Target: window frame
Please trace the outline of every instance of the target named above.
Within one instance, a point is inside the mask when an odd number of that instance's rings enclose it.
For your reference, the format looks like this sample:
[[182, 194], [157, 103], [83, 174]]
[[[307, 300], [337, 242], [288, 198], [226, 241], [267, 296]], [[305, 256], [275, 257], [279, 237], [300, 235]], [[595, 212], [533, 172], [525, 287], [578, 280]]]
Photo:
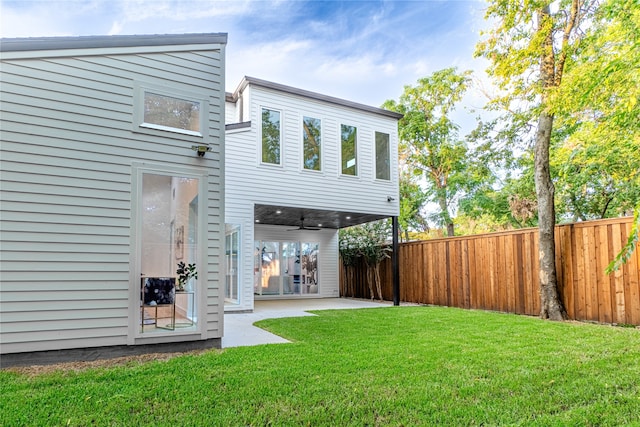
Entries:
[[[374, 180], [389, 182], [391, 181], [391, 134], [384, 132], [375, 130], [373, 139], [374, 167]], [[378, 177], [378, 142], [377, 138], [378, 134], [385, 135], [387, 136], [387, 158], [388, 162], [387, 167], [388, 178], [382, 178]]]
[[[197, 140], [201, 140], [205, 138], [210, 107], [207, 97], [197, 93], [184, 90], [173, 87], [168, 88], [146, 83], [134, 82], [134, 100], [133, 123], [134, 131], [139, 132], [156, 135], [166, 136], [167, 132], [184, 136]], [[200, 104], [199, 123], [199, 131], [195, 131], [168, 126], [155, 123], [148, 123], [144, 121], [144, 106], [145, 96], [147, 93]]]
[[[324, 149], [323, 136], [324, 132], [323, 123], [323, 119], [312, 115], [302, 114], [301, 117], [300, 127], [301, 135], [301, 170], [306, 172], [317, 173], [323, 173], [324, 169]], [[319, 140], [319, 170], [306, 168], [305, 159], [305, 132], [304, 127], [305, 119], [311, 119], [319, 121], [319, 127], [320, 131]]]
[[[130, 269], [129, 276], [129, 295], [128, 344], [136, 345], [154, 342], [165, 337], [173, 341], [170, 337], [198, 336], [200, 340], [206, 337], [208, 276], [207, 265], [208, 240], [206, 238], [198, 239], [197, 249], [198, 257], [196, 263], [198, 270], [197, 288], [195, 297], [197, 322], [194, 328], [169, 330], [150, 333], [141, 332], [139, 328], [140, 310], [140, 280], [142, 273], [142, 249], [143, 227], [140, 209], [142, 205], [143, 185], [143, 178], [145, 174], [169, 176], [177, 176], [198, 179], [198, 197], [205, 199], [208, 195], [208, 170], [195, 167], [182, 167], [148, 163], [132, 162], [131, 219], [131, 248], [136, 248], [130, 251], [130, 264], [135, 267]], [[197, 230], [207, 230], [207, 209], [204, 203], [199, 203]]]
[[[340, 154], [339, 175], [344, 177], [348, 177], [359, 178], [359, 163], [358, 159], [359, 157], [358, 130], [358, 126], [340, 123], [338, 128], [339, 140], [339, 152]], [[355, 165], [355, 174], [348, 174], [344, 173], [343, 164], [343, 145], [342, 130], [343, 126], [350, 127], [355, 129], [354, 145]]]
[[226, 238], [229, 232], [230, 234], [237, 233], [238, 241], [238, 256], [237, 279], [237, 298], [234, 300], [226, 296], [226, 282], [223, 290], [224, 296], [224, 306], [240, 306], [242, 303], [242, 295], [243, 257], [242, 250], [243, 244], [242, 221], [231, 221], [229, 222], [225, 222], [225, 276], [229, 275], [229, 272], [227, 268], [227, 261], [226, 257], [227, 255]]
[[[259, 135], [258, 139], [259, 147], [259, 164], [271, 167], [283, 167], [284, 161], [283, 131], [283, 125], [284, 115], [282, 110], [276, 108], [264, 106], [261, 105], [259, 108], [260, 115], [259, 128]], [[263, 124], [262, 115], [264, 110], [276, 112], [280, 114], [279, 123], [279, 158], [278, 156], [279, 163], [265, 162], [263, 156], [264, 152], [263, 135], [263, 130], [264, 126]]]

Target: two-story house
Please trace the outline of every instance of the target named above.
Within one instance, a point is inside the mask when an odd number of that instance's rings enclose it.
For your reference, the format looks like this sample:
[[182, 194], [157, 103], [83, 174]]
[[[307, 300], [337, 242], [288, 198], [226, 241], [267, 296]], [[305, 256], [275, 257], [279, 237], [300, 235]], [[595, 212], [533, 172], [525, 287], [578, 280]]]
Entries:
[[[339, 297], [338, 228], [398, 215], [397, 124], [399, 114], [253, 78], [245, 78], [233, 94], [224, 93], [226, 34], [185, 34], [181, 35], [62, 37], [1, 40], [0, 167], [0, 351], [3, 366], [12, 361], [45, 361], [220, 346], [225, 311], [251, 311], [257, 298]], [[195, 264], [199, 277], [187, 280], [184, 289], [178, 279], [183, 264]]]
[[252, 310], [254, 299], [339, 297], [338, 228], [399, 215], [399, 193], [397, 155], [398, 145], [397, 124], [401, 114], [250, 77], [244, 77], [234, 93], [226, 96], [226, 170], [225, 175], [226, 265], [225, 310]]

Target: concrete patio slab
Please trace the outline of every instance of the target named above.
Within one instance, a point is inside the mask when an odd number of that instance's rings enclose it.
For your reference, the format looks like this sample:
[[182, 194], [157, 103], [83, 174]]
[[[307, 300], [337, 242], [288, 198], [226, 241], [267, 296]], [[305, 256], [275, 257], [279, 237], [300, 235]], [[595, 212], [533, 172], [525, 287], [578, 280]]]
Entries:
[[328, 298], [324, 299], [303, 299], [287, 300], [255, 301], [253, 313], [226, 313], [224, 320], [224, 335], [222, 339], [222, 348], [267, 344], [288, 343], [288, 340], [252, 325], [257, 321], [270, 318], [313, 316], [310, 310], [349, 309], [384, 307], [390, 306], [391, 302], [374, 302], [366, 300], [343, 298]]

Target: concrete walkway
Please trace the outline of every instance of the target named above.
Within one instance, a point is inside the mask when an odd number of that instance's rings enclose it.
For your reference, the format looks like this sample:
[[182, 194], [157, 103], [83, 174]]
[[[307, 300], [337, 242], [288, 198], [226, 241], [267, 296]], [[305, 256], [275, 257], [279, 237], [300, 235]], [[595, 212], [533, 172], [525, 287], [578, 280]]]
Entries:
[[366, 300], [343, 298], [328, 298], [324, 299], [307, 299], [285, 300], [255, 301], [253, 313], [228, 313], [224, 315], [224, 335], [222, 339], [222, 347], [225, 348], [265, 344], [288, 343], [289, 341], [279, 336], [266, 331], [253, 325], [257, 321], [270, 318], [313, 316], [308, 310], [347, 309], [381, 307], [389, 307], [391, 302], [373, 302]]

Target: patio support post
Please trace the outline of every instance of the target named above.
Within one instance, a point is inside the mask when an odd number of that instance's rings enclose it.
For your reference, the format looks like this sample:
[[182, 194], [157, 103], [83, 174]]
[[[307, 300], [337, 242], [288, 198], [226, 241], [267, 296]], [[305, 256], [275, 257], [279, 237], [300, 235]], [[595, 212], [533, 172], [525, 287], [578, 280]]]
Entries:
[[399, 245], [398, 241], [399, 225], [397, 216], [392, 216], [392, 232], [393, 236], [392, 240], [393, 244], [392, 259], [393, 295], [393, 305], [397, 307], [400, 303], [400, 289], [399, 268], [398, 253]]

